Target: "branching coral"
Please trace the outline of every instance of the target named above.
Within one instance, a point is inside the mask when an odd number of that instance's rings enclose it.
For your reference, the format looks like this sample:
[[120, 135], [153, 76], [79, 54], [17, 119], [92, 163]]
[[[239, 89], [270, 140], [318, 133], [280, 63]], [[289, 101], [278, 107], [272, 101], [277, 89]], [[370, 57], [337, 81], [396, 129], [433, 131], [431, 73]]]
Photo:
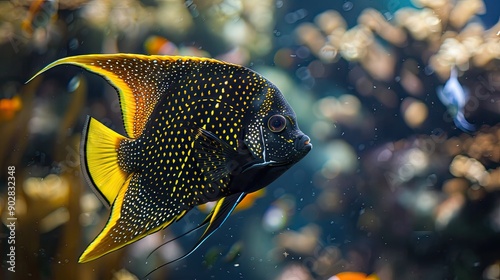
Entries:
[[[394, 49], [418, 48], [418, 42], [425, 42], [428, 46], [425, 51], [421, 53], [421, 58], [424, 62], [428, 62], [442, 79], [447, 78], [451, 67], [456, 65], [463, 70], [469, 69], [469, 61], [473, 62], [473, 67], [483, 67], [496, 61], [500, 57], [498, 32], [499, 25], [493, 27], [489, 30], [485, 30], [481, 25], [472, 22], [474, 16], [484, 12], [484, 3], [480, 0], [461, 0], [454, 6], [451, 1], [416, 1], [416, 5], [421, 5], [423, 9], [403, 8], [395, 12], [394, 19], [391, 23], [379, 12], [373, 9], [366, 9], [359, 17], [357, 26], [347, 29], [345, 22], [339, 13], [332, 11], [326, 11], [317, 16], [315, 20], [316, 26], [307, 23], [297, 29], [298, 38], [319, 58], [326, 63], [333, 62], [340, 56], [349, 61], [359, 62], [366, 71], [376, 80], [389, 81], [396, 74], [395, 59], [404, 59], [403, 54]], [[390, 42], [391, 48], [384, 47], [381, 41]]]

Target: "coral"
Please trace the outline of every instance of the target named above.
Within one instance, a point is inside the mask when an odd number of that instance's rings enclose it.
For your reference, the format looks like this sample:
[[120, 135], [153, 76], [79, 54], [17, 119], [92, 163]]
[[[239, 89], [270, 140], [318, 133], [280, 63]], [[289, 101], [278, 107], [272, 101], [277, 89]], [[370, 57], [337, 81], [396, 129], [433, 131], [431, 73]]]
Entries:
[[[498, 46], [497, 25], [488, 30], [483, 30], [481, 25], [471, 22], [472, 18], [476, 15], [484, 12], [484, 3], [480, 0], [462, 0], [454, 7], [450, 1], [416, 1], [423, 9], [403, 8], [396, 11], [392, 22], [387, 21], [381, 13], [373, 9], [365, 9], [358, 18], [358, 25], [348, 29], [341, 15], [334, 11], [325, 11], [316, 17], [314, 26], [309, 23], [305, 23], [297, 28], [297, 36], [318, 58], [327, 63], [335, 62], [339, 55], [349, 61], [356, 61], [376, 80], [388, 81], [395, 76], [395, 59], [405, 59], [394, 49], [405, 49], [416, 47], [418, 42], [425, 42], [429, 46], [425, 52], [421, 52], [422, 60], [429, 63], [437, 74], [444, 80], [449, 74], [450, 68], [455, 65], [464, 71], [469, 69], [469, 63], [473, 62], [475, 67], [484, 67], [499, 58]], [[391, 48], [382, 47], [381, 40], [391, 44]]]

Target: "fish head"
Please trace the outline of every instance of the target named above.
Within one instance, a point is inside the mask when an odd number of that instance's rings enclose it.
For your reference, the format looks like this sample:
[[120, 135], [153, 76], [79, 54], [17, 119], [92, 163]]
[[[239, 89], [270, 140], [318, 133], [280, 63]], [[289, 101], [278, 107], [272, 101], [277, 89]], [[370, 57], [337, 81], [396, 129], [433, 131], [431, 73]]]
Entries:
[[299, 128], [295, 113], [280, 91], [274, 85], [270, 84], [262, 90], [261, 98], [254, 102], [254, 113], [250, 122], [246, 127], [244, 141], [249, 150], [256, 158], [260, 159], [262, 164], [273, 166], [290, 166], [302, 159], [312, 148], [309, 137], [302, 132]]

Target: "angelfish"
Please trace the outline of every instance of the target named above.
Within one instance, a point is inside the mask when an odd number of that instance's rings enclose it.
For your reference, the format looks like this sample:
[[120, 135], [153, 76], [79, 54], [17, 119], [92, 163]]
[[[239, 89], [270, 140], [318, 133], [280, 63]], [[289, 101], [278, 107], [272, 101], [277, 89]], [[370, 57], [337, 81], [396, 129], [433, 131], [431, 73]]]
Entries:
[[465, 132], [471, 132], [475, 130], [475, 126], [466, 120], [464, 114], [464, 108], [469, 98], [469, 94], [467, 90], [462, 87], [458, 80], [458, 75], [456, 67], [452, 67], [449, 79], [445, 84], [444, 87], [438, 87], [437, 92], [438, 97], [442, 103], [446, 106], [448, 111], [452, 117], [456, 126], [460, 129]]
[[88, 262], [125, 246], [162, 229], [179, 220], [195, 206], [216, 200], [216, 205], [201, 224], [207, 227], [196, 244], [183, 258], [190, 254], [222, 224], [245, 196], [267, 186], [305, 156], [313, 148], [309, 138], [299, 129], [295, 113], [277, 87], [259, 74], [245, 67], [207, 58], [175, 56], [151, 56], [131, 54], [82, 55], [64, 58], [51, 63], [34, 76], [60, 64], [72, 64], [102, 76], [117, 89], [126, 136], [120, 135], [92, 117], [87, 117], [81, 141], [81, 163], [83, 175], [105, 204], [112, 208], [107, 224], [79, 258], [79, 262]]

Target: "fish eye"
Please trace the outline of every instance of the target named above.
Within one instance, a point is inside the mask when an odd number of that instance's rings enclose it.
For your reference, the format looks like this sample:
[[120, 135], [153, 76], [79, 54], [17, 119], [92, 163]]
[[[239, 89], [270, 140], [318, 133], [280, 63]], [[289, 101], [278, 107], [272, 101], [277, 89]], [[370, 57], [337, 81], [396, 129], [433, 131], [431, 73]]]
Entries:
[[286, 126], [286, 120], [284, 116], [280, 115], [274, 115], [270, 117], [268, 121], [268, 128], [273, 132], [280, 132], [284, 130]]

